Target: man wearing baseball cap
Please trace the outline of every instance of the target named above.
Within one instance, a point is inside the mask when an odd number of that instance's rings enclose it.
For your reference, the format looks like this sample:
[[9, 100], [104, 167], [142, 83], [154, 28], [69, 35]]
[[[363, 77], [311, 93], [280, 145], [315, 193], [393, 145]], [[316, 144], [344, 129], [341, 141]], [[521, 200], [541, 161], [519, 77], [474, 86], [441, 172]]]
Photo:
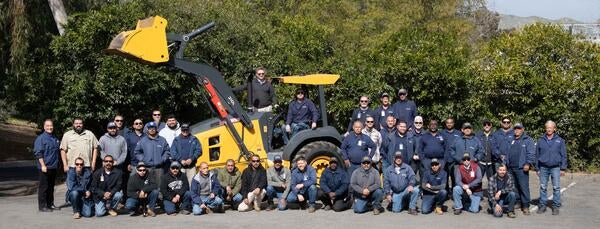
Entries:
[[180, 172], [181, 168], [182, 168], [180, 163], [176, 161], [173, 161], [170, 166], [169, 172], [163, 177], [162, 186], [159, 188], [163, 196], [163, 203], [165, 211], [168, 215], [176, 215], [178, 206], [181, 211], [181, 213], [186, 215], [190, 214], [191, 210], [191, 198], [192, 194], [190, 191], [189, 184], [186, 177]]
[[415, 174], [411, 167], [403, 162], [403, 153], [398, 151], [395, 155], [393, 165], [386, 168], [384, 172], [384, 193], [386, 194], [386, 198], [392, 205], [392, 212], [397, 213], [401, 212], [403, 206], [406, 200], [409, 199], [409, 214], [413, 215], [417, 215], [416, 205], [419, 194], [419, 188], [415, 186], [416, 182]]
[[382, 93], [380, 97], [381, 105], [377, 108], [375, 109], [374, 114], [373, 112], [375, 119], [376, 123], [376, 127], [379, 131], [380, 130], [386, 126], [386, 118], [389, 116], [394, 116], [395, 114], [390, 102], [390, 98], [389, 93], [386, 92]]
[[361, 168], [354, 170], [351, 177], [350, 184], [351, 192], [354, 198], [354, 203], [353, 207], [355, 213], [364, 213], [370, 210], [368, 204], [370, 201], [374, 215], [378, 215], [385, 210], [380, 206], [383, 198], [383, 192], [381, 188], [381, 182], [379, 172], [371, 166], [372, 161], [368, 155], [362, 158]]
[[434, 206], [435, 206], [435, 213], [439, 215], [443, 214], [442, 206], [443, 206], [447, 196], [446, 186], [447, 182], [447, 175], [445, 171], [441, 167], [439, 162], [437, 158], [433, 158], [431, 161], [431, 169], [424, 172], [422, 181], [422, 185], [421, 189], [423, 190], [422, 205], [421, 210], [422, 214], [427, 214], [431, 213]]
[[479, 213], [479, 204], [483, 196], [482, 181], [482, 175], [481, 170], [476, 162], [472, 161], [470, 155], [466, 152], [463, 156], [461, 164], [455, 168], [455, 185], [453, 189], [454, 213], [456, 215], [462, 214], [463, 204], [467, 205], [469, 212], [475, 213]]
[[196, 168], [197, 159], [202, 155], [201, 144], [195, 136], [191, 134], [189, 124], [185, 123], [181, 125], [181, 132], [179, 136], [175, 137], [171, 146], [171, 151], [172, 159], [177, 161], [181, 164], [183, 172], [187, 178], [190, 184], [195, 174], [197, 173]]
[[412, 127], [412, 123], [414, 122], [414, 117], [418, 115], [417, 107], [414, 101], [408, 99], [408, 91], [403, 88], [398, 91], [399, 100], [395, 103], [392, 106], [394, 110], [395, 116], [398, 120], [402, 120], [406, 121], [410, 126], [408, 127]]
[[524, 215], [530, 215], [529, 206], [530, 208], [529, 171], [535, 167], [537, 162], [535, 152], [535, 146], [532, 138], [525, 134], [524, 126], [520, 123], [516, 123], [514, 127], [514, 138], [510, 141], [503, 142], [508, 146], [504, 146], [508, 151], [506, 158], [508, 169], [515, 180], [516, 193], [520, 197], [521, 209]]
[[281, 156], [277, 155], [273, 159], [274, 166], [268, 168], [267, 173], [267, 184], [266, 193], [268, 206], [267, 209], [269, 211], [275, 209], [273, 199], [276, 198], [278, 199], [278, 203], [277, 208], [280, 210], [286, 210], [287, 201], [286, 200], [290, 190], [291, 180], [291, 173], [290, 169], [283, 166]]
[[346, 210], [350, 207], [351, 203], [349, 196], [348, 198], [349, 177], [344, 169], [339, 167], [339, 160], [334, 156], [329, 159], [329, 166], [325, 169], [321, 175], [320, 180], [318, 194], [319, 198], [322, 202], [326, 211], [332, 209], [337, 212]]

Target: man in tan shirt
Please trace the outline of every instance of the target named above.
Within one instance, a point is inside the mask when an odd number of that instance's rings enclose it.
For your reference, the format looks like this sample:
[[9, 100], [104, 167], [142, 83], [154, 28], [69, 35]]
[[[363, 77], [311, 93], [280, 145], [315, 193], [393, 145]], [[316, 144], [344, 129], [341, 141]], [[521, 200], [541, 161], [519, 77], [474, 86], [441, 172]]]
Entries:
[[99, 144], [97, 138], [91, 131], [83, 129], [83, 120], [80, 118], [75, 118], [73, 122], [73, 130], [69, 130], [64, 134], [60, 145], [62, 162], [64, 171], [66, 172], [70, 169], [75, 167], [74, 163], [76, 158], [80, 157], [84, 159], [84, 168], [94, 171], [95, 169], [96, 160], [98, 151], [97, 150]]

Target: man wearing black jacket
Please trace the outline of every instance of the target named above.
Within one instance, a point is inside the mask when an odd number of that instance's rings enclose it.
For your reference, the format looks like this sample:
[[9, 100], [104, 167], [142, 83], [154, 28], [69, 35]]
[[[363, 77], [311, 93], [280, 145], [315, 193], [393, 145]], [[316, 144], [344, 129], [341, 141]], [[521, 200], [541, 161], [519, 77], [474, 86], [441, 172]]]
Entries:
[[136, 167], [136, 174], [130, 177], [127, 187], [127, 194], [129, 198], [127, 199], [125, 208], [130, 212], [134, 213], [131, 215], [138, 215], [144, 212], [138, 208], [142, 207], [143, 208], [148, 207], [145, 214], [154, 218], [155, 214], [153, 210], [155, 206], [159, 194], [158, 187], [156, 183], [155, 179], [148, 175], [148, 170], [143, 162], [140, 161]]
[[105, 216], [108, 207], [108, 215], [115, 216], [118, 214], [115, 210], [122, 197], [121, 187], [122, 183], [122, 172], [118, 169], [113, 167], [114, 160], [112, 156], [106, 155], [103, 159], [103, 169], [98, 170], [93, 174], [91, 188], [94, 196], [95, 210], [95, 215], [98, 217]]
[[161, 185], [160, 190], [163, 196], [163, 203], [165, 211], [168, 215], [175, 215], [178, 214], [176, 210], [178, 206], [181, 210], [181, 214], [190, 215], [191, 199], [192, 194], [189, 190], [189, 184], [186, 176], [180, 172], [181, 168], [181, 164], [177, 161], [173, 161], [170, 166], [169, 173], [162, 177], [163, 181], [161, 182], [162, 186]]
[[255, 211], [260, 211], [260, 204], [266, 193], [267, 181], [267, 176], [266, 171], [260, 163], [260, 159], [258, 155], [253, 155], [251, 158], [251, 163], [248, 168], [243, 171], [242, 176], [242, 187], [240, 192], [244, 198], [242, 202], [238, 207], [238, 211], [242, 212], [249, 211], [253, 205]]
[[329, 210], [332, 209], [337, 212], [342, 211], [349, 209], [352, 203], [351, 198], [349, 198], [348, 193], [349, 183], [350, 179], [345, 170], [345, 169], [338, 167], [338, 161], [336, 157], [331, 157], [329, 161], [329, 167], [327, 167], [321, 176], [320, 181], [320, 188], [318, 192], [319, 199], [322, 201], [325, 210]]
[[244, 84], [234, 88], [233, 91], [237, 93], [247, 89], [248, 104], [254, 112], [271, 112], [273, 107], [276, 102], [275, 90], [270, 81], [271, 80], [266, 79], [266, 69], [262, 67], [256, 68], [255, 75], [256, 77], [250, 81], [245, 82]]

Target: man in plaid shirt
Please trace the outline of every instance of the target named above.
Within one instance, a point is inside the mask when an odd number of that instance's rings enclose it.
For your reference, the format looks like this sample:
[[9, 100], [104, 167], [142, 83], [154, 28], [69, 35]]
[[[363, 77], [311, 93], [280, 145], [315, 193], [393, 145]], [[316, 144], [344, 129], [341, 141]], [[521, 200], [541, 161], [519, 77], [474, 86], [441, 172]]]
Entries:
[[514, 207], [516, 200], [516, 195], [514, 191], [514, 181], [511, 175], [507, 173], [507, 167], [505, 164], [501, 164], [497, 169], [497, 173], [495, 175], [491, 176], [488, 184], [489, 200], [489, 205], [491, 209], [492, 214], [496, 217], [502, 217], [504, 210], [504, 205], [509, 205], [506, 209], [507, 215], [510, 218], [515, 218]]

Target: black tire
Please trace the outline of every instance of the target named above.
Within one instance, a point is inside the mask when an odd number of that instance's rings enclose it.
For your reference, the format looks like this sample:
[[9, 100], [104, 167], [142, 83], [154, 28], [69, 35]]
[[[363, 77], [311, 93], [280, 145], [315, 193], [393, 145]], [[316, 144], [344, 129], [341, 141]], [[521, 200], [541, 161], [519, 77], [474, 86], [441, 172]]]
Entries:
[[[306, 159], [307, 163], [313, 167], [317, 172], [317, 180], [320, 180], [320, 176], [325, 167], [329, 165], [328, 161], [330, 157], [336, 157], [338, 160], [338, 167], [342, 169], [346, 169], [344, 164], [338, 147], [332, 143], [324, 141], [316, 141], [305, 145], [297, 152], [294, 158], [293, 162], [295, 162], [295, 159], [302, 156]], [[312, 163], [318, 163], [316, 165]], [[323, 159], [328, 158], [325, 160]]]

